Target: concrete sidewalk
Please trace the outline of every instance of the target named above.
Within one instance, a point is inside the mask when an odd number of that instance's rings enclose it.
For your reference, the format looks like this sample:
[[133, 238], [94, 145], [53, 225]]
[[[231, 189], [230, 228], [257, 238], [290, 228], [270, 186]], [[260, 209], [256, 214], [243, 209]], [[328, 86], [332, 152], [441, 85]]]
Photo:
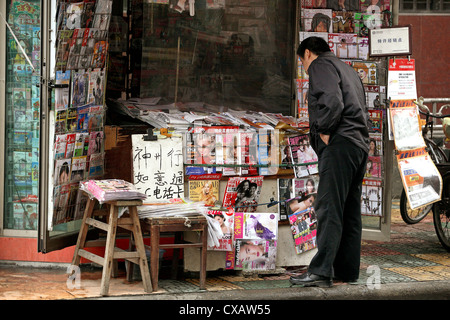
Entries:
[[302, 273], [305, 268], [287, 268], [284, 273], [273, 275], [264, 275], [247, 277], [235, 272], [212, 272], [207, 275], [206, 290], [199, 290], [199, 278], [186, 276], [173, 280], [161, 276], [159, 283], [160, 290], [146, 295], [140, 282], [127, 283], [124, 269], [119, 274], [118, 278], [111, 279], [109, 297], [100, 297], [101, 268], [82, 267], [79, 287], [73, 287], [74, 282], [67, 282], [66, 268], [37, 268], [23, 267], [16, 264], [0, 262], [0, 300], [70, 300], [85, 299], [108, 300], [114, 299], [127, 300], [225, 300], [334, 300], [338, 299], [361, 300], [413, 300], [417, 299], [450, 300], [450, 255], [440, 244], [435, 233], [431, 215], [417, 225], [407, 225], [401, 219], [398, 208], [394, 202], [391, 218], [391, 242], [363, 241], [360, 278], [356, 284], [336, 282], [332, 288], [302, 288], [297, 286], [291, 287], [289, 281], [290, 275]]

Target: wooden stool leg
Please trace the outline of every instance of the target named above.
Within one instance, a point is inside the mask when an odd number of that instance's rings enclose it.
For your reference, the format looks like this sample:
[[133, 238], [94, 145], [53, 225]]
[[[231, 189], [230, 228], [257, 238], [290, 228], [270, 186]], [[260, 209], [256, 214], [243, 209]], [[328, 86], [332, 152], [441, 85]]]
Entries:
[[[133, 277], [134, 267], [135, 264], [128, 260], [125, 260], [126, 267], [127, 273], [126, 275], [128, 283], [133, 281]], [[135, 246], [134, 244], [133, 233], [130, 234], [130, 235], [128, 251], [131, 252], [135, 250]]]
[[153, 289], [153, 291], [157, 291], [158, 289], [158, 285], [159, 263], [159, 251], [160, 231], [159, 226], [155, 225], [152, 225], [151, 228], [151, 264], [150, 262], [151, 268], [151, 277]]
[[129, 212], [133, 222], [133, 231], [136, 249], [139, 254], [140, 258], [139, 257], [139, 262], [143, 284], [145, 292], [152, 292], [152, 283], [150, 278], [150, 274], [145, 249], [140, 223], [137, 211], [137, 209], [134, 205], [133, 207], [129, 207]]
[[78, 255], [80, 249], [84, 248], [86, 240], [87, 233], [89, 228], [87, 224], [86, 225], [86, 220], [87, 218], [91, 218], [93, 210], [96, 200], [94, 199], [88, 199], [84, 213], [79, 233], [78, 238], [73, 257], [72, 261], [72, 265], [74, 265], [78, 266], [80, 263], [80, 258], [82, 258]]
[[109, 223], [108, 227], [106, 244], [105, 251], [103, 270], [102, 274], [101, 287], [101, 295], [106, 296], [109, 290], [109, 284], [110, 280], [113, 261], [115, 243], [117, 227], [118, 212], [118, 208], [114, 205], [110, 205]]

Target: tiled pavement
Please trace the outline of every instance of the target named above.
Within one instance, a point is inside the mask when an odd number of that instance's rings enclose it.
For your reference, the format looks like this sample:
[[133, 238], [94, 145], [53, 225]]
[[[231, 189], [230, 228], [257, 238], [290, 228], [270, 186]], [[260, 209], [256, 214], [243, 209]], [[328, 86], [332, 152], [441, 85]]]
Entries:
[[[391, 242], [364, 241], [362, 245], [361, 267], [360, 278], [357, 284], [365, 285], [369, 277], [379, 271], [381, 284], [386, 284], [441, 281], [450, 281], [450, 254], [443, 249], [439, 242], [435, 233], [431, 214], [418, 224], [408, 225], [401, 220], [397, 204], [394, 203], [391, 218]], [[0, 300], [44, 300], [90, 298], [99, 297], [101, 274], [101, 269], [95, 268], [82, 269], [80, 288], [68, 288], [66, 270], [58, 269], [27, 268], [0, 264]], [[279, 289], [294, 290], [290, 287], [289, 280], [290, 275], [303, 272], [304, 267], [300, 266], [296, 268], [286, 268], [286, 272], [274, 275], [246, 276], [242, 274], [222, 272], [207, 273], [206, 292], [213, 292], [239, 290], [248, 290]], [[172, 295], [199, 292], [199, 281], [197, 277], [172, 280], [163, 277], [159, 282], [159, 291], [146, 295]], [[128, 283], [125, 278], [125, 273], [121, 272], [118, 278], [111, 279], [109, 296], [144, 295], [141, 282]], [[334, 286], [350, 286], [350, 284], [337, 282]]]

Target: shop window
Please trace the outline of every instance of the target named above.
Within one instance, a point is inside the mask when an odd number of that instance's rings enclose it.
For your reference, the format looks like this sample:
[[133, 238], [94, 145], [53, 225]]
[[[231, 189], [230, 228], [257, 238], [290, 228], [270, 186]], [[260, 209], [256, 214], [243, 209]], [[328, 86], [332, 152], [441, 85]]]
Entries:
[[132, 77], [129, 98], [160, 98], [158, 104], [198, 102], [202, 104], [219, 108], [224, 106], [238, 110], [252, 110], [290, 114], [293, 92], [291, 88], [294, 58], [292, 47], [295, 36], [292, 30], [294, 26], [295, 2], [286, 0], [276, 1], [255, 0], [251, 1], [224, 0], [220, 1], [191, 1], [191, 7], [188, 1], [165, 1], [165, 5], [150, 1], [132, 0], [131, 4], [132, 30], [130, 50]]
[[11, 28], [6, 31], [6, 60], [5, 143], [5, 172], [4, 211], [3, 228], [19, 230], [37, 230], [39, 171], [39, 134], [40, 92], [38, 87], [40, 74], [40, 0], [20, 1], [7, 1], [7, 13], [5, 18]]

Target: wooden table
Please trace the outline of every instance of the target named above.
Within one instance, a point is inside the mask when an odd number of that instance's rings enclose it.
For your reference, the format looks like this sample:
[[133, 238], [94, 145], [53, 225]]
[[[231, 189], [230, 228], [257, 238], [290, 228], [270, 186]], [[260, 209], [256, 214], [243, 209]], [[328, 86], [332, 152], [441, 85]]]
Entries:
[[[172, 271], [176, 273], [176, 269], [178, 264], [179, 250], [186, 248], [200, 248], [200, 289], [205, 290], [206, 274], [207, 248], [207, 239], [208, 235], [207, 226], [207, 221], [205, 217], [201, 216], [183, 217], [160, 217], [146, 218], [141, 220], [141, 227], [144, 232], [150, 232], [151, 270], [151, 281], [154, 291], [158, 291], [159, 257], [159, 249], [174, 248], [173, 258]], [[198, 242], [182, 242], [182, 232], [195, 232], [199, 232]], [[165, 232], [175, 233], [175, 243], [171, 244], [160, 244], [161, 233], [167, 233]]]

